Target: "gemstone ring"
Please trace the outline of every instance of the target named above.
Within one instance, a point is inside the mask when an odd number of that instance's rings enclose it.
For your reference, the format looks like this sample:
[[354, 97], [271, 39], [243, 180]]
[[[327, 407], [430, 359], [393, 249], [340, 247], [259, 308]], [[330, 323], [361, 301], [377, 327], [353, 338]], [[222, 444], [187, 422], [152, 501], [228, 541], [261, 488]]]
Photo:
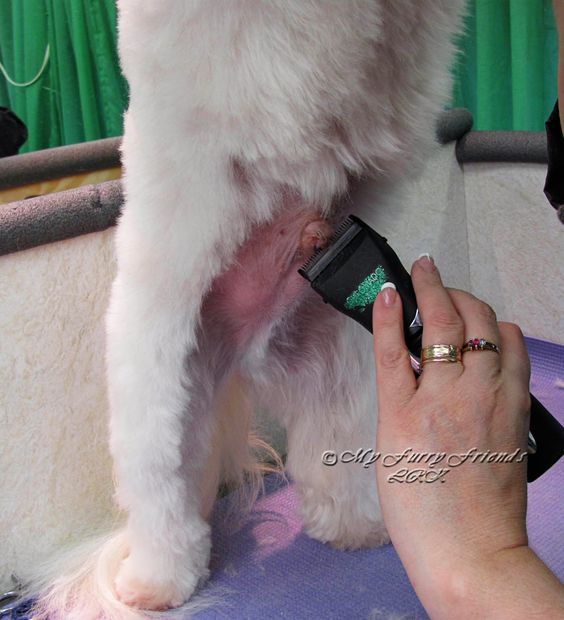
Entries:
[[462, 353], [470, 351], [482, 351], [486, 350], [493, 351], [500, 354], [500, 350], [499, 346], [483, 338], [474, 338], [469, 340], [462, 346]]

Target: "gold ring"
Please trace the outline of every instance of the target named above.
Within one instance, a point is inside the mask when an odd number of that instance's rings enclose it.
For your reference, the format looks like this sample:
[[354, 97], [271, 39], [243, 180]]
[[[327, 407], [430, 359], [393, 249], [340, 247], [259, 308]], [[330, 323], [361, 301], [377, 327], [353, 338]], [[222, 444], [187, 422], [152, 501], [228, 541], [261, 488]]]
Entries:
[[421, 351], [421, 365], [423, 366], [428, 362], [439, 362], [462, 363], [462, 352], [460, 346], [449, 344], [434, 344], [423, 348]]
[[462, 353], [470, 351], [482, 351], [486, 350], [493, 351], [500, 354], [500, 350], [499, 346], [485, 339], [481, 338], [473, 338], [475, 339], [470, 339], [463, 345], [462, 349]]

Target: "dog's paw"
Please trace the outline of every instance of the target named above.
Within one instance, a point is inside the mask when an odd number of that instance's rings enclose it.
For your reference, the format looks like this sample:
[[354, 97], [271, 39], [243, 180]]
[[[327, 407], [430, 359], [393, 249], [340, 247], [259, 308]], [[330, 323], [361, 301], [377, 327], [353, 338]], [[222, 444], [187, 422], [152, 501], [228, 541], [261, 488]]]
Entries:
[[359, 529], [355, 531], [348, 529], [342, 532], [335, 538], [328, 540], [328, 543], [335, 548], [343, 550], [351, 550], [363, 548], [369, 548], [381, 546], [390, 542], [390, 538], [383, 521], [379, 520], [366, 520], [357, 524]]
[[209, 573], [207, 567], [209, 552], [205, 553], [201, 552], [199, 561], [187, 562], [185, 566], [171, 565], [169, 570], [157, 569], [157, 562], [142, 562], [135, 560], [131, 554], [123, 560], [119, 568], [114, 584], [116, 596], [122, 603], [130, 607], [144, 610], [159, 611], [180, 607], [190, 598], [200, 583], [206, 579]]
[[196, 588], [199, 582], [204, 576], [197, 572], [185, 571], [181, 579], [176, 575], [171, 579], [167, 579], [162, 575], [149, 576], [147, 569], [140, 571], [131, 558], [126, 558], [122, 563], [114, 583], [116, 594], [119, 600], [126, 605], [135, 608], [146, 610], [161, 611], [182, 606], [188, 600]]
[[309, 536], [322, 542], [327, 543], [338, 549], [345, 550], [351, 550], [363, 548], [370, 548], [380, 546], [389, 543], [390, 539], [383, 521], [377, 520], [371, 520], [367, 518], [363, 520], [357, 519], [351, 522], [344, 524], [325, 523], [321, 521], [317, 521], [313, 523], [306, 524], [305, 529]]
[[332, 497], [319, 497], [314, 501], [309, 501], [313, 498], [308, 497], [302, 502], [301, 511], [304, 521], [305, 531], [313, 538], [339, 549], [354, 549], [375, 547], [389, 543], [390, 539], [383, 521], [379, 516], [379, 508], [376, 502], [361, 506], [355, 505], [351, 502], [338, 502]]

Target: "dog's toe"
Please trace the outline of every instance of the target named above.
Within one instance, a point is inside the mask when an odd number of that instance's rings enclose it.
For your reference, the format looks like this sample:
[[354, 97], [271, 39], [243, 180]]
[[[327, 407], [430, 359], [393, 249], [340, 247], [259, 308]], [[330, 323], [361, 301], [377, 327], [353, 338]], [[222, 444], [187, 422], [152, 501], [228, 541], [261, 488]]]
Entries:
[[173, 608], [180, 607], [191, 595], [198, 583], [198, 576], [194, 574], [191, 578], [184, 579], [182, 584], [171, 580], [165, 580], [159, 575], [152, 579], [147, 576], [139, 576], [133, 564], [127, 559], [123, 561], [114, 583], [115, 590], [117, 598], [125, 605], [138, 609], [154, 611], [162, 611]]
[[338, 549], [348, 550], [362, 548], [369, 548], [381, 546], [390, 542], [390, 538], [383, 521], [368, 521], [362, 525], [360, 530], [355, 532], [351, 531], [344, 532], [340, 537], [327, 541], [334, 547]]
[[303, 517], [306, 532], [313, 538], [339, 549], [354, 549], [374, 547], [386, 544], [390, 541], [386, 528], [380, 514], [379, 507], [376, 498], [344, 496], [339, 499], [315, 489], [310, 488], [306, 490], [301, 488], [301, 513]]

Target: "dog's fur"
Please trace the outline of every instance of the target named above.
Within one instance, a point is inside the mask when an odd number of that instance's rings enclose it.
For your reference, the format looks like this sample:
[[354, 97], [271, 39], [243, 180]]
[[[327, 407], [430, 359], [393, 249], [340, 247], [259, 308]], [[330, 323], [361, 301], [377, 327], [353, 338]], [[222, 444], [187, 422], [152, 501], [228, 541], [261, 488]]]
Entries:
[[[253, 405], [264, 404], [287, 427], [288, 468], [298, 488], [306, 530], [315, 538], [346, 549], [383, 543], [388, 539], [380, 515], [373, 471], [351, 465], [323, 467], [321, 452], [362, 447], [375, 432], [376, 406], [371, 341], [360, 327], [324, 305], [300, 279], [295, 270], [325, 237], [342, 210], [342, 203], [354, 179], [366, 174], [390, 183], [433, 141], [435, 117], [448, 94], [451, 37], [457, 26], [462, 0], [119, 0], [119, 47], [123, 69], [132, 89], [122, 148], [126, 202], [117, 231], [118, 270], [107, 318], [107, 374], [111, 411], [111, 450], [115, 464], [118, 503], [129, 515], [124, 529], [88, 551], [86, 563], [48, 587], [38, 606], [37, 617], [57, 609], [65, 618], [134, 617], [133, 608], [162, 609], [184, 604], [207, 573], [210, 545], [208, 518], [222, 473], [238, 481], [252, 465], [246, 445], [248, 418], [234, 406], [250, 397]], [[236, 372], [239, 397], [234, 397], [233, 377]]]

